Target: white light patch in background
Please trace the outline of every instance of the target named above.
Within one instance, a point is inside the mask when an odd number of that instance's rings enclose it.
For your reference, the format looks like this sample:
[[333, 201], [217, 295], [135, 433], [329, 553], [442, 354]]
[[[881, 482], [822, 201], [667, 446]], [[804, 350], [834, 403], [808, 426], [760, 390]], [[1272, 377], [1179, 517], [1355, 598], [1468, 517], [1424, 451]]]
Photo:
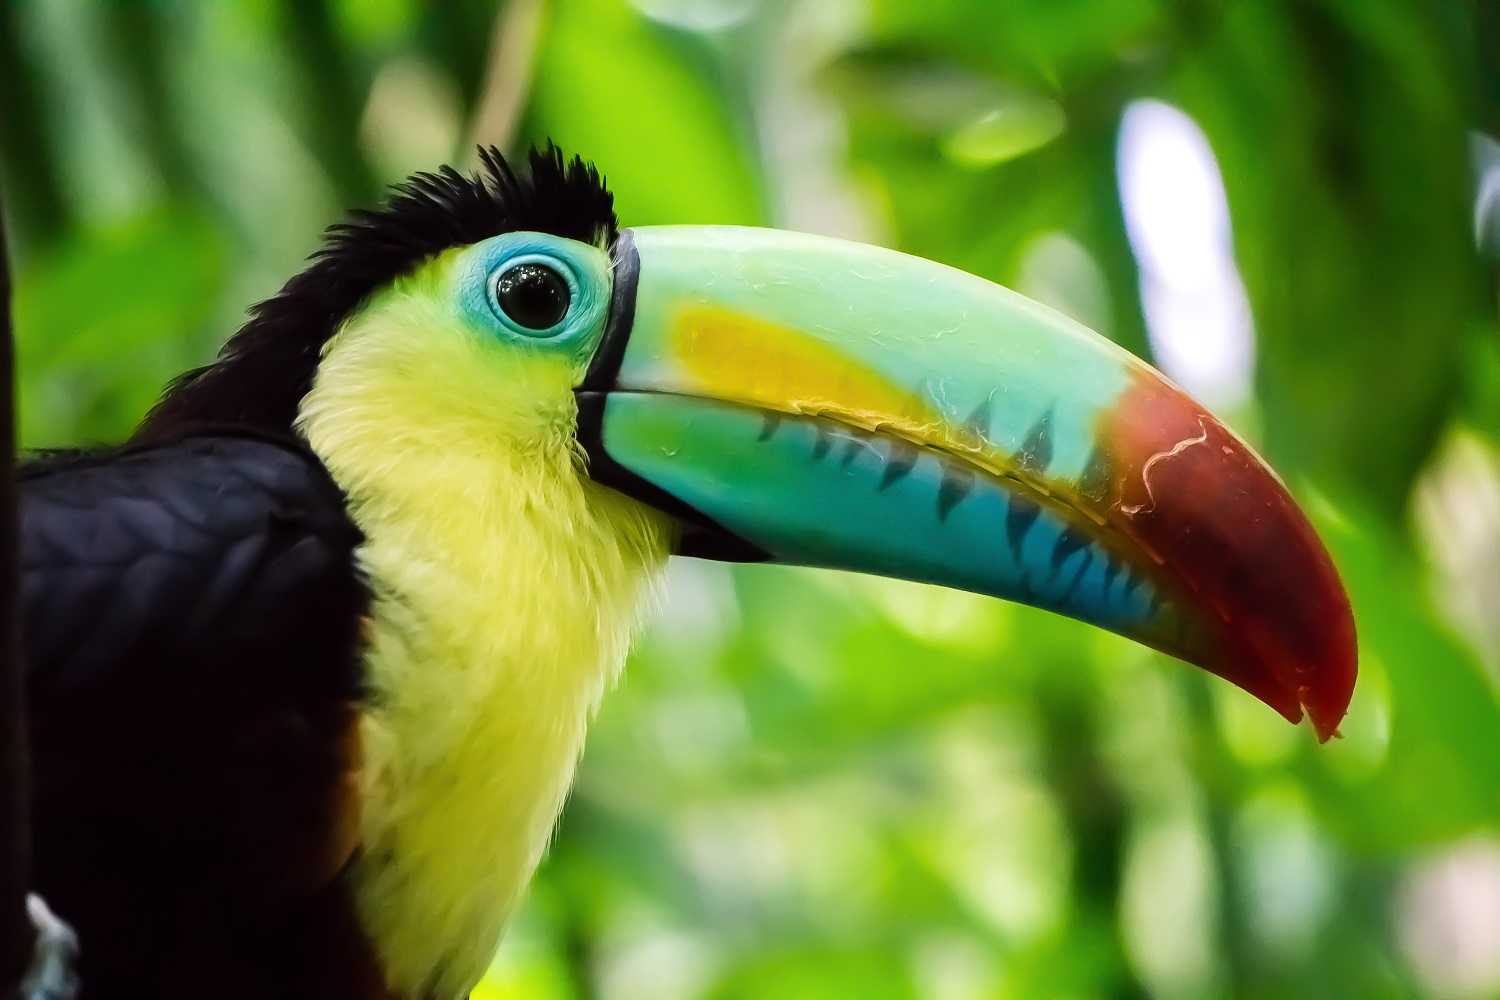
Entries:
[[911, 957], [912, 977], [924, 1000], [979, 1000], [1004, 995], [994, 949], [976, 935], [940, 932], [923, 936], [914, 947]]
[[1434, 568], [1435, 606], [1444, 609], [1481, 653], [1494, 681], [1500, 682], [1500, 452], [1478, 435], [1464, 430], [1449, 435], [1417, 483], [1413, 498], [1416, 526]]
[[1492, 257], [1500, 257], [1500, 143], [1486, 134], [1475, 131], [1470, 134], [1470, 156], [1475, 186], [1473, 224], [1476, 247], [1482, 252]]
[[1228, 205], [1217, 164], [1206, 137], [1191, 118], [1175, 107], [1156, 101], [1138, 101], [1130, 105], [1122, 119], [1118, 143], [1118, 181], [1128, 234], [1139, 265], [1142, 303], [1155, 355], [1163, 371], [1211, 407], [1232, 408], [1250, 397], [1254, 355], [1253, 329], [1248, 300], [1233, 257]]
[[1325, 841], [1299, 787], [1289, 783], [1263, 789], [1248, 802], [1237, 818], [1234, 834], [1238, 868], [1250, 929], [1266, 952], [1283, 962], [1306, 961], [1318, 944], [1318, 935], [1332, 913], [1336, 894], [1333, 851]]
[[759, 5], [758, 0], [631, 0], [632, 5], [648, 18], [682, 30], [708, 33], [726, 30], [740, 25], [754, 13]]
[[463, 123], [462, 101], [455, 81], [438, 67], [414, 56], [397, 56], [380, 67], [374, 78], [360, 122], [360, 138], [365, 151], [384, 177], [395, 182], [418, 170], [431, 168], [433, 164], [449, 161], [458, 145]]
[[1122, 929], [1129, 958], [1152, 996], [1170, 1000], [1217, 995], [1215, 942], [1217, 938], [1218, 888], [1214, 875], [1213, 855], [1199, 816], [1181, 804], [1141, 822], [1132, 833], [1128, 850], [1121, 904]]
[[1107, 336], [1112, 332], [1111, 304], [1107, 279], [1095, 260], [1083, 246], [1063, 232], [1049, 231], [1034, 237], [1024, 251], [1016, 277], [1016, 290]]
[[766, 40], [750, 70], [750, 89], [758, 138], [762, 153], [772, 223], [779, 227], [868, 243], [889, 244], [889, 239], [848, 169], [846, 115], [820, 78], [831, 62], [860, 41], [867, 12], [862, 0], [820, 0], [816, 3], [781, 5], [779, 16], [765, 19]]
[[1401, 946], [1423, 986], [1436, 1000], [1482, 1000], [1500, 995], [1500, 841], [1478, 837], [1442, 848], [1413, 868], [1399, 900], [1399, 934]]
[[[722, 959], [709, 939], [694, 928], [673, 927], [660, 921], [659, 914], [646, 907], [626, 906], [613, 911], [603, 930], [603, 941], [597, 960], [597, 991], [602, 1000], [691, 1000], [706, 995], [717, 976]], [[536, 996], [540, 993], [517, 993], [504, 996]]]

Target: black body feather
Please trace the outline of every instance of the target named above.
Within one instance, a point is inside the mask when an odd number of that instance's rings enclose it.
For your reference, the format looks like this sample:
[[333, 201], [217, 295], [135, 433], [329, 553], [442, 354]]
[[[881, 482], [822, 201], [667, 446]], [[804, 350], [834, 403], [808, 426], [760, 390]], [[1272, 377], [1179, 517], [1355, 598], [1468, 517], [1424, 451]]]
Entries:
[[361, 943], [345, 891], [336, 883], [340, 797], [352, 763], [347, 750], [361, 690], [359, 631], [369, 596], [352, 563], [360, 535], [344, 514], [342, 495], [313, 455], [295, 443], [223, 436], [193, 438], [106, 454], [46, 460], [22, 470], [20, 483], [22, 589], [33, 768], [34, 886], [81, 934], [85, 1000], [119, 997], [366, 997], [373, 967], [370, 958], [351, 960]]

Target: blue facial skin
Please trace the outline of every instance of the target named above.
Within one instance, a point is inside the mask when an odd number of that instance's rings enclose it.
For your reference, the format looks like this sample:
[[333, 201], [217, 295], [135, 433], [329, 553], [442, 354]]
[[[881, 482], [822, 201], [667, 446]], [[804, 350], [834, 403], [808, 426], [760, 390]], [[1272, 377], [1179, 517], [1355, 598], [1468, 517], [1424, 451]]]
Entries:
[[[512, 342], [582, 356], [591, 353], [601, 333], [607, 313], [611, 291], [610, 262], [606, 253], [595, 247], [543, 233], [521, 232], [504, 234], [474, 245], [463, 252], [456, 266], [457, 301], [474, 328], [487, 331]], [[559, 321], [546, 329], [531, 329], [508, 315], [496, 296], [496, 282], [504, 274], [520, 264], [534, 264], [551, 270], [567, 285], [569, 298], [567, 310]]]

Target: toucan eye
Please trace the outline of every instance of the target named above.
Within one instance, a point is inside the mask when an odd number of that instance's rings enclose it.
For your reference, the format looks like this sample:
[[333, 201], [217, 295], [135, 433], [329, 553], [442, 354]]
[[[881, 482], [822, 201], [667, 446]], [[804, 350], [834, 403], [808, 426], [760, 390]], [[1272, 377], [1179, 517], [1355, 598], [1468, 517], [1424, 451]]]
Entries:
[[495, 280], [495, 301], [502, 312], [517, 326], [530, 331], [546, 331], [560, 324], [567, 314], [571, 301], [570, 286], [561, 274], [545, 264], [534, 262], [522, 262], [503, 271]]
[[477, 332], [497, 336], [504, 342], [527, 344], [528, 350], [559, 351], [581, 357], [602, 335], [612, 293], [611, 259], [606, 250], [547, 233], [516, 231], [489, 238], [455, 255], [452, 293]]

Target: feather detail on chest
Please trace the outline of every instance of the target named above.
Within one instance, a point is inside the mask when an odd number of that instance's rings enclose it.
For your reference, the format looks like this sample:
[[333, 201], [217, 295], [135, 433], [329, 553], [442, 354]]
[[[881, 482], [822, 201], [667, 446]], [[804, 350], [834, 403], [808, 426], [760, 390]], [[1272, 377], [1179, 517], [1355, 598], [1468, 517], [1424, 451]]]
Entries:
[[537, 399], [572, 399], [555, 366], [496, 358], [477, 337], [423, 337], [423, 325], [452, 320], [407, 309], [378, 309], [331, 343], [301, 412], [300, 427], [349, 497], [351, 517], [366, 535], [359, 557], [375, 594], [368, 648], [362, 855], [353, 877], [360, 912], [396, 990], [408, 995], [461, 996], [481, 975], [543, 852], [573, 777], [587, 723], [623, 663], [628, 643], [670, 547], [667, 524], [649, 509], [588, 481], [579, 464], [571, 407], [537, 408]]

